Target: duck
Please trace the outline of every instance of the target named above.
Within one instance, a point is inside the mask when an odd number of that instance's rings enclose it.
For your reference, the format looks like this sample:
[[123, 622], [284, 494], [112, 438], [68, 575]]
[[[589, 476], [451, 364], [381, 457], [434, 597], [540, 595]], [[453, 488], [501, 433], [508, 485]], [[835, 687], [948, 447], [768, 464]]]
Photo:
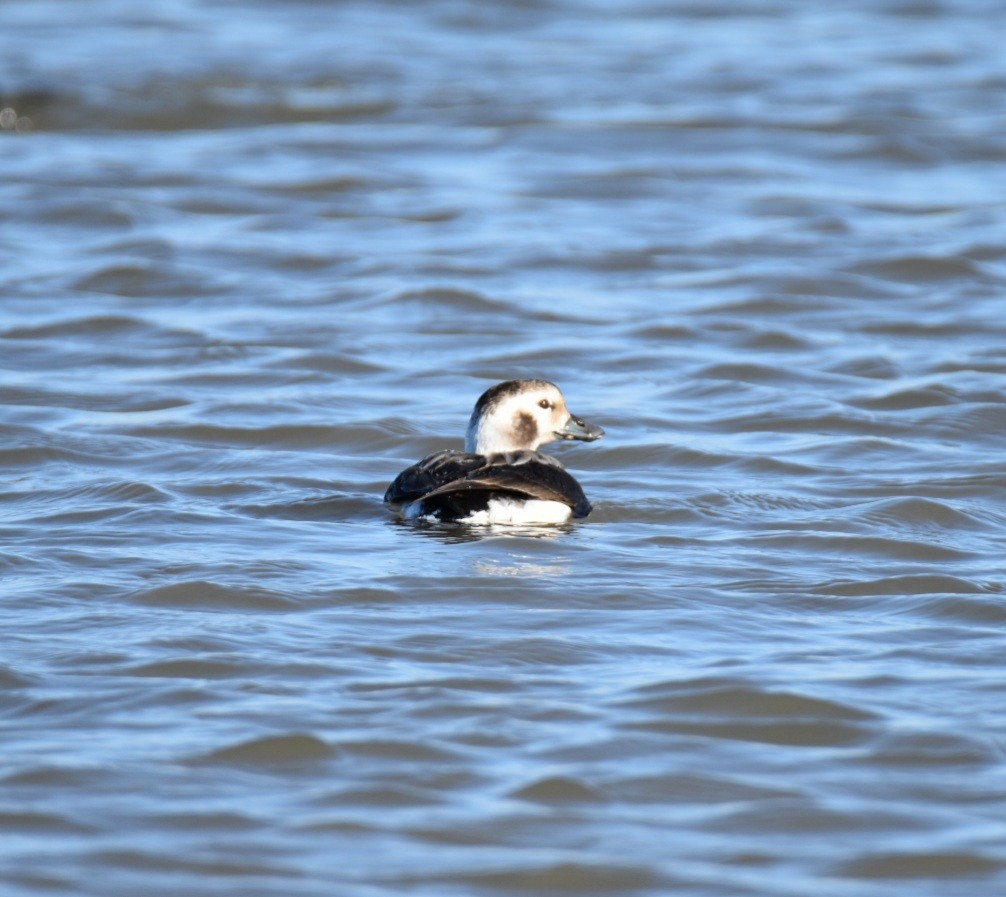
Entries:
[[539, 450], [543, 446], [559, 440], [594, 441], [604, 436], [604, 429], [570, 413], [561, 390], [552, 382], [539, 379], [520, 379], [501, 382], [484, 391], [475, 404], [467, 426], [464, 451], [450, 449], [434, 452], [401, 472], [386, 490], [383, 501], [397, 507], [406, 520], [481, 525], [509, 524], [526, 525], [559, 524], [587, 516], [593, 510], [579, 483], [557, 459]]

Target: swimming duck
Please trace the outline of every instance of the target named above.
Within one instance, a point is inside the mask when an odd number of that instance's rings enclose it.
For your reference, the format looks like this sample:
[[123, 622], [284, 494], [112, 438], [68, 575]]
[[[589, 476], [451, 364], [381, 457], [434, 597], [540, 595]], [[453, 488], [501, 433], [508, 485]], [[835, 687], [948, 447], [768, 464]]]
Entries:
[[467, 427], [465, 451], [445, 450], [430, 455], [399, 474], [384, 494], [384, 501], [402, 505], [406, 518], [478, 524], [554, 524], [588, 515], [592, 508], [579, 484], [556, 459], [537, 450], [542, 446], [557, 440], [593, 441], [604, 435], [603, 429], [570, 414], [562, 392], [551, 382], [535, 379], [504, 381], [485, 391], [476, 403]]

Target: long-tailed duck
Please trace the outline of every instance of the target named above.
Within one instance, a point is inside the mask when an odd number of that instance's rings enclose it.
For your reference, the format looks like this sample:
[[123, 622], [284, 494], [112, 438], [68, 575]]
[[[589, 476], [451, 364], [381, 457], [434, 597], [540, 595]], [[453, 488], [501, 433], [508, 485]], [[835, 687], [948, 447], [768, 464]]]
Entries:
[[605, 434], [602, 428], [571, 415], [561, 392], [551, 381], [527, 379], [502, 382], [484, 392], [476, 403], [467, 427], [465, 451], [445, 450], [430, 455], [399, 474], [384, 494], [384, 501], [402, 504], [406, 518], [478, 524], [554, 524], [588, 515], [592, 508], [579, 484], [556, 459], [537, 450], [543, 445], [560, 439], [593, 441]]

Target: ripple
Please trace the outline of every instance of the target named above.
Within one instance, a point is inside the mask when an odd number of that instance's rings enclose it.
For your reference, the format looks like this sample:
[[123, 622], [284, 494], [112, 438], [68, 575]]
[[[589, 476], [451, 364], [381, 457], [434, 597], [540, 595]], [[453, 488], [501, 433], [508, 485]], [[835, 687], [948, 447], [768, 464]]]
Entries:
[[0, 689], [8, 690], [26, 688], [35, 684], [33, 679], [21, 674], [7, 664], [0, 664]]
[[636, 718], [625, 724], [628, 728], [667, 734], [692, 735], [770, 744], [798, 746], [846, 746], [863, 743], [870, 737], [875, 714], [858, 708], [794, 693], [765, 691], [747, 686], [708, 680], [698, 680], [682, 683], [662, 683], [642, 689], [644, 695], [621, 702]]
[[240, 862], [229, 859], [205, 859], [190, 855], [170, 856], [150, 850], [136, 849], [102, 849], [89, 852], [86, 860], [98, 868], [129, 870], [147, 873], [162, 872], [177, 876], [184, 873], [190, 873], [204, 880], [208, 877], [224, 876], [245, 879], [280, 877], [294, 880], [299, 877], [297, 870], [243, 856]]
[[[913, 255], [902, 255], [858, 265], [853, 270], [859, 273], [900, 281], [921, 282], [948, 280], [983, 278], [985, 273], [982, 265], [971, 259], [960, 257], [944, 257]], [[957, 328], [957, 324], [948, 324], [947, 327]]]
[[404, 309], [412, 307], [427, 312], [487, 312], [500, 313], [506, 311], [506, 305], [475, 291], [458, 289], [440, 288], [430, 288], [419, 290], [408, 290], [390, 295], [379, 301], [378, 305]]
[[11, 833], [33, 834], [52, 833], [84, 834], [98, 831], [95, 827], [67, 815], [42, 812], [20, 812], [0, 811], [0, 831]]
[[145, 391], [138, 394], [134, 392], [114, 392], [107, 390], [97, 393], [57, 390], [40, 387], [24, 388], [15, 387], [5, 391], [4, 399], [7, 404], [40, 407], [48, 407], [136, 414], [180, 407], [188, 404], [190, 400], [172, 395], [149, 395]]
[[851, 596], [881, 596], [947, 594], [976, 594], [988, 591], [985, 586], [965, 579], [945, 574], [927, 574], [889, 576], [865, 581], [838, 581], [819, 586], [814, 590], [829, 594]]
[[0, 331], [0, 338], [19, 340], [44, 340], [63, 336], [86, 337], [114, 335], [134, 335], [148, 330], [151, 326], [145, 321], [131, 316], [107, 315], [92, 315], [58, 320], [47, 324], [27, 326], [16, 326]]
[[702, 775], [691, 773], [675, 773], [664, 775], [630, 776], [607, 781], [604, 785], [604, 793], [612, 798], [635, 804], [657, 803], [696, 804], [703, 806], [794, 797], [799, 793], [792, 789], [755, 784], [724, 776]]
[[324, 741], [311, 734], [301, 733], [285, 734], [259, 737], [244, 741], [191, 758], [189, 762], [196, 764], [210, 764], [264, 766], [280, 764], [295, 764], [314, 763], [331, 759], [337, 755], [336, 751]]
[[340, 751], [354, 756], [398, 760], [427, 763], [441, 763], [457, 760], [457, 755], [453, 752], [425, 743], [401, 740], [368, 739], [360, 741], [339, 741], [338, 746]]
[[922, 852], [895, 852], [877, 853], [857, 858], [838, 867], [834, 873], [846, 877], [865, 879], [894, 879], [905, 880], [939, 878], [952, 878], [987, 875], [1003, 870], [1004, 863], [975, 852], [926, 851]]
[[77, 279], [72, 288], [81, 292], [140, 298], [152, 295], [176, 297], [181, 299], [213, 291], [207, 283], [188, 273], [182, 273], [168, 265], [153, 263], [116, 263], [107, 265], [92, 273]]
[[990, 524], [979, 514], [963, 510], [950, 502], [918, 497], [906, 497], [880, 500], [871, 504], [858, 515], [861, 520], [896, 527], [911, 527], [944, 532], [954, 530], [965, 532], [973, 532], [987, 528]]
[[979, 738], [965, 734], [949, 734], [923, 731], [885, 734], [876, 744], [872, 745], [868, 756], [860, 757], [858, 762], [871, 765], [875, 764], [900, 769], [909, 769], [917, 767], [983, 767], [995, 764], [999, 757], [999, 750], [982, 742]]
[[196, 444], [271, 447], [302, 449], [362, 448], [367, 447], [384, 450], [393, 446], [396, 440], [378, 424], [332, 426], [321, 424], [293, 424], [253, 427], [226, 426], [214, 424], [165, 424], [157, 426], [137, 426], [132, 431], [134, 436], [152, 439], [170, 439]]
[[604, 793], [576, 779], [562, 776], [551, 776], [531, 783], [512, 792], [510, 796], [519, 799], [547, 805], [578, 804], [591, 804], [602, 803], [606, 801]]
[[229, 586], [205, 580], [194, 580], [163, 585], [136, 591], [129, 595], [129, 600], [140, 605], [160, 607], [223, 609], [292, 610], [301, 605], [298, 600], [285, 594], [257, 586]]
[[727, 717], [807, 717], [855, 720], [870, 720], [875, 718], [875, 714], [835, 702], [789, 692], [772, 692], [753, 688], [748, 684], [716, 679], [700, 679], [683, 682], [671, 681], [658, 683], [638, 689], [642, 696], [624, 702], [624, 706], [668, 713], [696, 711], [705, 714], [721, 714]]
[[255, 667], [240, 662], [181, 658], [141, 664], [130, 668], [128, 674], [139, 677], [209, 679], [254, 675]]
[[854, 399], [849, 403], [857, 407], [878, 410], [904, 410], [953, 404], [962, 401], [961, 396], [952, 388], [936, 384], [923, 388], [896, 388], [871, 397]]
[[720, 363], [705, 366], [695, 371], [694, 376], [700, 378], [717, 379], [753, 383], [785, 383], [806, 379], [806, 373], [791, 369], [765, 364], [739, 363]]
[[675, 887], [676, 882], [656, 874], [646, 867], [610, 864], [594, 865], [575, 863], [557, 863], [549, 865], [493, 870], [434, 879], [450, 886], [463, 885], [476, 888], [524, 894], [534, 893], [619, 894], [629, 895], [655, 888], [667, 889]]

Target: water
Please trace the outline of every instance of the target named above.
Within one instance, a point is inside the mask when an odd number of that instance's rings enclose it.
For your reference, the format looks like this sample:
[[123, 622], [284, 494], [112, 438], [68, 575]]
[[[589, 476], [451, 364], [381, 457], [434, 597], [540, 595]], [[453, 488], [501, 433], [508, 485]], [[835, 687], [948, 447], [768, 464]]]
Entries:
[[[821, 897], [994, 894], [1006, 889], [1006, 722], [1002, 676], [1006, 531], [1006, 81], [1001, 10], [989, 2], [788, 3], [317, 3], [34, 0], [3, 5], [0, 216], [2, 377], [0, 878], [6, 895], [653, 895]], [[485, 531], [401, 525], [380, 501], [394, 474], [429, 451], [460, 445], [471, 404], [488, 384], [520, 375], [556, 380], [577, 413], [607, 429], [601, 443], [555, 447], [596, 507], [589, 519], [554, 530]]]

